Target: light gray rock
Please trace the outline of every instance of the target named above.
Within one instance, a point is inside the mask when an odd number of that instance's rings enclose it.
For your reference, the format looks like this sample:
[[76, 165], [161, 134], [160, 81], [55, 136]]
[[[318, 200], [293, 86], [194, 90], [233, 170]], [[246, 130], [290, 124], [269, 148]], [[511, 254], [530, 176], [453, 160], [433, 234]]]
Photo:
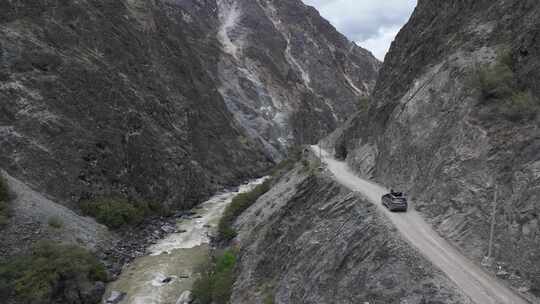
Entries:
[[[5, 179], [10, 190], [13, 194], [13, 199], [10, 203], [12, 214], [9, 225], [3, 228], [0, 234], [0, 255], [19, 254], [29, 251], [32, 245], [37, 241], [47, 239], [62, 243], [70, 243], [82, 246], [92, 251], [102, 251], [111, 248], [118, 237], [108, 231], [106, 227], [98, 223], [94, 219], [82, 216], [62, 205], [49, 199], [40, 193], [33, 190], [26, 184], [10, 175], [4, 174]], [[50, 229], [48, 222], [50, 218], [58, 218], [62, 220], [62, 229]]]
[[121, 301], [123, 300], [126, 295], [124, 292], [112, 291], [110, 297], [104, 302], [107, 304], [117, 304]]
[[237, 238], [240, 248], [238, 267], [238, 277], [234, 285], [231, 303], [239, 304], [260, 303], [271, 297], [278, 304], [327, 303], [353, 304], [366, 302], [395, 304], [402, 303], [471, 303], [457, 291], [455, 285], [398, 236], [386, 219], [378, 213], [375, 206], [365, 201], [347, 189], [337, 184], [325, 173], [318, 173], [314, 176], [300, 166], [282, 178], [275, 186], [239, 217], [235, 225], [239, 233]]
[[[41, 192], [67, 205], [98, 196], [123, 196], [159, 202], [174, 208], [189, 208], [208, 197], [220, 187], [240, 183], [252, 176], [259, 175], [271, 165], [260, 143], [250, 140], [229, 111], [216, 87], [214, 70], [219, 53], [217, 37], [207, 40], [197, 38], [209, 35], [215, 31], [215, 5], [210, 0], [197, 10], [198, 1], [161, 1], [151, 2], [140, 0], [94, 5], [91, 1], [83, 0], [56, 7], [52, 5], [2, 2], [0, 12], [0, 42], [3, 46], [0, 68], [0, 92], [2, 108], [0, 119], [0, 168]], [[192, 14], [194, 23], [187, 22], [182, 16]], [[23, 26], [18, 20], [27, 20]]]
[[[511, 116], [511, 111], [496, 100], [483, 98], [479, 89], [478, 67], [485, 64], [494, 64], [500, 52], [508, 54], [514, 81], [520, 85], [512, 90], [529, 92], [536, 103], [540, 100], [540, 87], [535, 79], [540, 78], [540, 69], [532, 68], [540, 65], [540, 41], [536, 38], [540, 21], [540, 7], [532, 1], [461, 1], [457, 3], [439, 0], [432, 1], [422, 0], [418, 5], [411, 19], [398, 35], [387, 56], [374, 92], [369, 112], [359, 114], [328, 139], [327, 146], [333, 145], [338, 156], [347, 158], [348, 163], [361, 175], [372, 178], [389, 187], [402, 189], [412, 196], [415, 208], [426, 216], [441, 234], [451, 241], [470, 257], [480, 262], [487, 253], [495, 185], [498, 186], [494, 248], [495, 261], [509, 264], [508, 272], [523, 273], [528, 280], [534, 280], [532, 291], [540, 296], [540, 267], [534, 262], [540, 255], [538, 212], [540, 208], [540, 182], [538, 171], [540, 160], [540, 122], [539, 107], [532, 104], [526, 109], [527, 115]], [[505, 98], [506, 106], [511, 108], [512, 98]]]
[[184, 291], [180, 296], [177, 301], [176, 304], [187, 304], [192, 303], [193, 299], [191, 291], [187, 290], [189, 291]]
[[219, 22], [218, 38], [222, 46], [222, 52], [218, 64], [219, 91], [238, 122], [247, 129], [249, 135], [262, 141], [270, 156], [278, 159], [290, 144], [313, 143], [333, 129], [358, 109], [359, 98], [369, 95], [374, 86], [380, 63], [372, 54], [349, 41], [325, 20], [321, 18], [318, 12], [300, 1], [266, 0], [259, 1], [243, 0], [218, 0]]

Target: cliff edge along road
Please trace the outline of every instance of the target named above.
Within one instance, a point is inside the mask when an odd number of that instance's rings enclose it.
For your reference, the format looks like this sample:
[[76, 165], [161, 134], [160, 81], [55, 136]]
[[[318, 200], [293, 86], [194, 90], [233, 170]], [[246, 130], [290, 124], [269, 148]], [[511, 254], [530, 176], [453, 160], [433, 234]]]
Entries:
[[406, 213], [393, 213], [383, 207], [380, 201], [382, 196], [390, 191], [384, 187], [356, 176], [348, 167], [346, 163], [334, 159], [324, 150], [320, 151], [320, 147], [312, 146], [313, 151], [322, 156], [322, 160], [333, 174], [338, 182], [354, 191], [359, 192], [371, 202], [379, 207], [380, 211], [385, 213], [402, 236], [416, 248], [437, 267], [441, 269], [460, 289], [476, 303], [481, 304], [525, 304], [529, 303], [496, 279], [487, 274], [479, 267], [465, 257], [446, 241], [437, 234], [424, 220], [421, 215], [412, 208]]

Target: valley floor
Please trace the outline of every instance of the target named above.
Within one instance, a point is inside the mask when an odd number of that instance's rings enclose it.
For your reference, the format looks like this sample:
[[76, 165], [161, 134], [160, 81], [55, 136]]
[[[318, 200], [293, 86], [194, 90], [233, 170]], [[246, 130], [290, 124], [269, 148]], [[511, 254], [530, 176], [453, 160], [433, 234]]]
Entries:
[[237, 191], [227, 191], [216, 195], [193, 210], [193, 215], [188, 218], [178, 220], [177, 231], [149, 247], [147, 251], [148, 255], [137, 258], [124, 269], [118, 279], [109, 284], [104, 299], [104, 303], [114, 292], [118, 294], [126, 294], [119, 303], [134, 304], [152, 304], [183, 303], [178, 300], [185, 292], [191, 290], [195, 278], [196, 268], [209, 258], [210, 240], [209, 236], [217, 225], [225, 208], [237, 194], [249, 191], [265, 180], [262, 178], [241, 186]]

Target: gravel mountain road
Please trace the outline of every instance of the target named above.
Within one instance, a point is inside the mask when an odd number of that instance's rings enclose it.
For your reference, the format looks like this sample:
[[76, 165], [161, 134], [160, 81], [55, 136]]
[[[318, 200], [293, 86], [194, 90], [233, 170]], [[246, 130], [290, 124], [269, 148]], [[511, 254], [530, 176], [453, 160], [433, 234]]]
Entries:
[[356, 176], [348, 167], [346, 163], [334, 159], [325, 151], [320, 151], [319, 146], [312, 146], [312, 150], [318, 155], [321, 154], [323, 160], [338, 182], [354, 191], [357, 191], [378, 207], [391, 221], [406, 240], [416, 248], [437, 267], [443, 271], [473, 302], [480, 304], [525, 304], [529, 303], [496, 279], [485, 272], [478, 266], [464, 256], [434, 231], [424, 220], [421, 215], [412, 208], [406, 213], [392, 213], [382, 206], [380, 197], [390, 191], [384, 187]]

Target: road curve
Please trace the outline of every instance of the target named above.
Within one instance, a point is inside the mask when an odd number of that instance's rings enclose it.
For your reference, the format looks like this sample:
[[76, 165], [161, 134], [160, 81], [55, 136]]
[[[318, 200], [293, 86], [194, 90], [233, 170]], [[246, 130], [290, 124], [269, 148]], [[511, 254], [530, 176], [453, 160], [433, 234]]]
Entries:
[[389, 192], [386, 188], [369, 181], [360, 178], [350, 171], [346, 163], [334, 159], [325, 151], [316, 146], [311, 147], [317, 154], [321, 153], [323, 160], [338, 182], [354, 191], [359, 192], [380, 209], [392, 222], [406, 240], [416, 248], [437, 267], [443, 271], [472, 301], [478, 304], [526, 304], [530, 303], [519, 296], [495, 278], [489, 275], [478, 266], [464, 256], [437, 234], [418, 212], [411, 210], [406, 213], [391, 213], [381, 205], [381, 196]]

